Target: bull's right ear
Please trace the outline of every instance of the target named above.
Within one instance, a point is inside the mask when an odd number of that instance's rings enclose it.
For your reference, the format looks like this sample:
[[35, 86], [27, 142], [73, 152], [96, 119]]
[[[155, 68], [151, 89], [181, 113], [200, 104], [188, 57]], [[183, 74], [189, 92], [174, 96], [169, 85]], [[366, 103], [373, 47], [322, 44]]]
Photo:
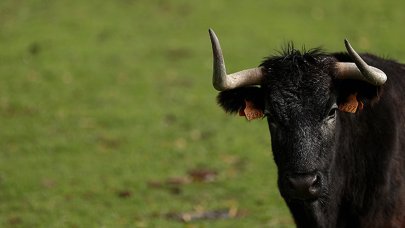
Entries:
[[224, 91], [220, 92], [217, 97], [217, 101], [220, 106], [228, 113], [234, 113], [232, 114], [238, 113], [243, 116], [245, 116], [249, 120], [259, 118], [263, 116], [264, 108], [264, 93], [262, 89], [258, 87], [241, 87], [243, 88], [238, 88]]

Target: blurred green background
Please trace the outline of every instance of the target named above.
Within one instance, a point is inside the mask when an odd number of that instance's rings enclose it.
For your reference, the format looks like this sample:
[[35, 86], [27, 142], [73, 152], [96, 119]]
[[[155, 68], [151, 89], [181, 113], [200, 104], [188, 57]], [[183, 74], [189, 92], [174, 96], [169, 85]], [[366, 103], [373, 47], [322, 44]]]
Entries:
[[[225, 115], [215, 103], [216, 92], [211, 85], [211, 49], [207, 29], [213, 27], [221, 41], [229, 72], [258, 65], [264, 57], [277, 52], [287, 41], [294, 41], [297, 47], [311, 48], [321, 46], [330, 51], [344, 51], [343, 39], [347, 37], [358, 51], [368, 51], [383, 56], [405, 61], [404, 25], [405, 21], [405, 2], [384, 0], [356, 1], [324, 1], [320, 0], [262, 1], [211, 0], [201, 1], [171, 0], [127, 0], [105, 1], [49, 0], [1, 0], [0, 8], [0, 227], [293, 227], [293, 222], [276, 186], [276, 169], [272, 159], [270, 140], [265, 119], [248, 123], [244, 118]], [[226, 219], [205, 219], [186, 223], [173, 219], [174, 215], [189, 212], [211, 212], [222, 208], [237, 211], [239, 215]]]

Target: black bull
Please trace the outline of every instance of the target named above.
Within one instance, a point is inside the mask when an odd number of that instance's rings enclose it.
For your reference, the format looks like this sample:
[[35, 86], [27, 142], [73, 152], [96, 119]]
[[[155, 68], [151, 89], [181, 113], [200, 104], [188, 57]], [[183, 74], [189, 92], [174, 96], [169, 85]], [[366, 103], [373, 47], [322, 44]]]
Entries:
[[[405, 227], [405, 65], [369, 54], [360, 55], [367, 64], [383, 71], [389, 80], [380, 85], [374, 85], [363, 80], [347, 79], [342, 81], [337, 74], [337, 63], [352, 63], [353, 56], [346, 53], [325, 53], [319, 50], [299, 52], [289, 45], [280, 56], [271, 56], [259, 66], [263, 74], [258, 83], [249, 83], [227, 88], [215, 85], [219, 79], [214, 77], [214, 87], [221, 91], [218, 97], [218, 102], [227, 112], [240, 114], [252, 118], [260, 117], [262, 112], [267, 119], [271, 135], [272, 148], [275, 162], [278, 168], [278, 179], [279, 189], [289, 208], [298, 227]], [[214, 75], [221, 70], [216, 69], [214, 59]], [[214, 49], [214, 58], [218, 54]]]

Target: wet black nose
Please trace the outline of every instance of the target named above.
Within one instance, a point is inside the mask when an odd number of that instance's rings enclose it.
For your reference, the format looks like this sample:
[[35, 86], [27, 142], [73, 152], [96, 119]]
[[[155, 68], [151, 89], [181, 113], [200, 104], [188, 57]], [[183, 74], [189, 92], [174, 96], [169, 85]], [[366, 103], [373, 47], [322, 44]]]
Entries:
[[320, 176], [315, 174], [314, 175], [310, 174], [311, 175], [305, 174], [301, 174], [299, 175], [291, 176], [286, 179], [289, 184], [291, 192], [290, 193], [292, 198], [305, 200], [318, 198], [320, 194], [321, 185]]

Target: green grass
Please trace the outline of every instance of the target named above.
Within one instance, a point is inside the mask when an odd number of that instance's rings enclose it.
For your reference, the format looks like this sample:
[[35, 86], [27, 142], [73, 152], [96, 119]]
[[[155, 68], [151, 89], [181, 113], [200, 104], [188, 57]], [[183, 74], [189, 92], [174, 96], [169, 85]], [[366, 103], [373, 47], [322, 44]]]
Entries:
[[[0, 6], [0, 227], [293, 227], [293, 222], [276, 186], [276, 168], [272, 160], [268, 130], [264, 120], [247, 123], [243, 118], [226, 116], [215, 103], [216, 93], [211, 85], [211, 52], [207, 29], [213, 27], [221, 40], [229, 72], [258, 65], [264, 56], [272, 54], [288, 41], [293, 40], [297, 46], [315, 47], [321, 45], [329, 51], [344, 51], [343, 39], [348, 38], [357, 50], [371, 52], [405, 61], [405, 45], [402, 41], [404, 35], [405, 3], [401, 1], [336, 1], [332, 3], [319, 0], [297, 1], [218, 1], [152, 0], [88, 1], [2, 0]], [[245, 213], [244, 217], [225, 220], [206, 220], [187, 224], [167, 219], [164, 215], [171, 212], [188, 212], [198, 208], [209, 210], [236, 206]], [[176, 194], [166, 189], [150, 187], [150, 182], [163, 181], [173, 177], [184, 177], [188, 171], [197, 168], [203, 168], [218, 171], [216, 182], [183, 184]]]

